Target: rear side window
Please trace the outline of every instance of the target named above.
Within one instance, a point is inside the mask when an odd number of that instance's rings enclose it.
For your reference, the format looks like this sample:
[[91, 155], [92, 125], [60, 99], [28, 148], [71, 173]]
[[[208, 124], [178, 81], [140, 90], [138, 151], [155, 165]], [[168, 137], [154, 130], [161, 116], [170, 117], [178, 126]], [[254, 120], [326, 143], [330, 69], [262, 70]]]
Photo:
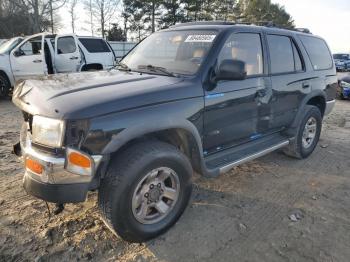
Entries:
[[68, 37], [59, 37], [57, 41], [57, 50], [58, 54], [65, 54], [74, 53], [76, 50], [76, 44], [74, 38], [70, 36], [66, 36]]
[[332, 68], [333, 64], [332, 57], [328, 48], [324, 40], [315, 37], [305, 36], [299, 36], [308, 54], [314, 69], [315, 70], [321, 70], [328, 69]]
[[292, 43], [289, 37], [285, 36], [275, 35], [268, 35], [267, 37], [270, 55], [271, 65], [271, 73], [273, 74], [293, 72], [295, 71], [294, 56], [293, 52]]
[[93, 53], [111, 52], [107, 44], [104, 40], [100, 39], [93, 39], [83, 38], [79, 38], [79, 40], [87, 50], [88, 52]]

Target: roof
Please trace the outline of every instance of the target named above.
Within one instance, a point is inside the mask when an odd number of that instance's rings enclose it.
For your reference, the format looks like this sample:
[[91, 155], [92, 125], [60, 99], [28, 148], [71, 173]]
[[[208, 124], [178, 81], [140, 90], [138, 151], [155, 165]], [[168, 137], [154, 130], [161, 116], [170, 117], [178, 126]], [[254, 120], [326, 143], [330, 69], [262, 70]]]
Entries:
[[177, 24], [170, 27], [169, 30], [176, 29], [205, 29], [203, 28], [210, 29], [224, 29], [232, 27], [243, 28], [248, 28], [246, 27], [258, 29], [257, 28], [269, 29], [269, 31], [291, 32], [295, 32], [310, 35], [311, 33], [309, 29], [305, 28], [294, 28], [296, 29], [281, 28], [276, 26], [271, 22], [264, 22], [259, 25], [252, 24], [246, 23], [237, 23], [230, 21], [198, 21], [196, 22], [192, 22]]

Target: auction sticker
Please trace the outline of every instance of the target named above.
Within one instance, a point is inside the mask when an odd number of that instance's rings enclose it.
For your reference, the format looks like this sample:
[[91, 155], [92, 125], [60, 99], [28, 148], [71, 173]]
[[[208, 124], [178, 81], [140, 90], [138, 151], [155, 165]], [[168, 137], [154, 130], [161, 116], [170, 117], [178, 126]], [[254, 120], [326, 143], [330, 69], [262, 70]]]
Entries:
[[190, 35], [186, 38], [185, 42], [211, 42], [215, 39], [216, 35]]

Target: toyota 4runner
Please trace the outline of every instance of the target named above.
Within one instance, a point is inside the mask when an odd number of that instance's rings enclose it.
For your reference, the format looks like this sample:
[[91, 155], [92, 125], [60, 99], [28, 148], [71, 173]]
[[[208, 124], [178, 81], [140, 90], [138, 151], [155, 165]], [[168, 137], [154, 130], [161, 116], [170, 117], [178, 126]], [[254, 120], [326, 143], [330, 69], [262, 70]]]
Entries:
[[22, 156], [25, 165], [24, 188], [29, 194], [53, 203], [72, 203], [85, 201], [88, 190], [98, 190], [98, 204], [104, 221], [111, 231], [132, 242], [141, 242], [162, 234], [177, 221], [189, 202], [192, 188], [191, 182], [193, 170], [207, 177], [215, 177], [233, 167], [278, 149], [283, 149], [286, 154], [300, 159], [308, 157], [313, 151], [319, 139], [323, 117], [330, 112], [335, 102], [337, 80], [335, 67], [328, 47], [323, 39], [309, 33], [262, 26], [241, 25], [225, 22], [204, 22], [182, 24], [154, 33], [139, 44], [120, 62], [117, 68], [109, 71], [52, 76], [39, 80], [27, 80], [16, 87], [12, 101], [23, 111], [24, 121], [19, 143], [14, 148], [17, 154]]

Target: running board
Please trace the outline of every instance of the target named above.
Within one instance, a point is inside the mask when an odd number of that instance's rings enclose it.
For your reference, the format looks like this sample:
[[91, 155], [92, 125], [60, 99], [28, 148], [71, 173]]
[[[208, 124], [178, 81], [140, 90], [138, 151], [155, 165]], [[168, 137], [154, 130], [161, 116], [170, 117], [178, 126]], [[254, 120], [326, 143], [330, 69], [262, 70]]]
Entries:
[[244, 163], [255, 159], [265, 155], [283, 147], [287, 146], [289, 144], [289, 140], [286, 140], [282, 142], [271, 147], [265, 149], [256, 153], [247, 156], [237, 160], [231, 163], [219, 168], [219, 170], [220, 174], [224, 173], [228, 171], [234, 167], [240, 165]]
[[215, 171], [213, 177], [226, 172], [232, 168], [236, 166], [246, 162], [257, 158], [267, 154], [278, 149], [288, 145], [290, 143], [290, 139], [283, 136], [279, 134], [273, 134], [259, 139], [230, 148], [218, 152], [213, 154], [208, 155], [205, 159], [205, 163], [206, 169]]

